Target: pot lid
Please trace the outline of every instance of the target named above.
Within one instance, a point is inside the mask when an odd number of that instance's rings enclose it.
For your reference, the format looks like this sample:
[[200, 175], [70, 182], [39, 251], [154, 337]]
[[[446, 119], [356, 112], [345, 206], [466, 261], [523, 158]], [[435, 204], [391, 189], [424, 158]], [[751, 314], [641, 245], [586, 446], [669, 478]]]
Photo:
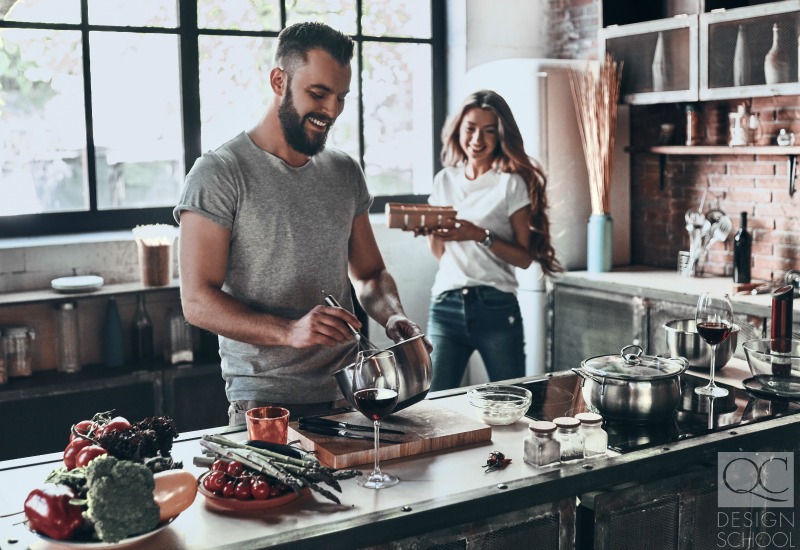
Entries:
[[[676, 376], [683, 372], [687, 366], [682, 358], [668, 358], [644, 355], [642, 347], [635, 345], [629, 345], [622, 349], [619, 355], [605, 355], [592, 357], [583, 361], [582, 366], [586, 371], [595, 376], [615, 379], [632, 380], [652, 380]], [[636, 353], [626, 353], [626, 350], [636, 349]]]

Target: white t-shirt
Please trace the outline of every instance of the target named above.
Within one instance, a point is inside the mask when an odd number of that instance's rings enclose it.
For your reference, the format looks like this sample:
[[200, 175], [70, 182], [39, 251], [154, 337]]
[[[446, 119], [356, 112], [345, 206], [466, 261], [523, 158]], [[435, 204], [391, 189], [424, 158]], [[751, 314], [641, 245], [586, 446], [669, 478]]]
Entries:
[[[510, 219], [512, 214], [530, 203], [527, 188], [521, 176], [516, 174], [501, 173], [491, 170], [474, 180], [467, 180], [462, 166], [444, 168], [435, 177], [429, 203], [438, 206], [453, 206], [457, 211], [457, 217], [492, 231], [497, 238], [512, 242], [516, 239]], [[489, 249], [474, 241], [447, 241], [432, 288], [433, 297], [449, 290], [470, 286], [487, 285], [506, 292], [516, 293], [517, 283], [514, 266], [500, 259]]]

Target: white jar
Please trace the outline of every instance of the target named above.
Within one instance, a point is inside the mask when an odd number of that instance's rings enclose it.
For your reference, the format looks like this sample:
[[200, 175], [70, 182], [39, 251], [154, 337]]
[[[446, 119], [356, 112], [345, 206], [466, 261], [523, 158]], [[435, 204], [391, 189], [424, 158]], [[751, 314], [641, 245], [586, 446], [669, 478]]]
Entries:
[[571, 417], [559, 417], [552, 420], [558, 429], [554, 436], [555, 440], [559, 442], [561, 462], [567, 462], [580, 460], [584, 458], [584, 445], [583, 436], [578, 431], [580, 424], [578, 419]]
[[557, 464], [560, 460], [560, 443], [553, 438], [558, 427], [552, 422], [546, 421], [533, 421], [529, 426], [529, 435], [524, 441], [524, 454], [523, 461], [536, 467], [541, 467], [553, 464]]
[[583, 436], [584, 440], [584, 456], [588, 458], [601, 456], [605, 456], [608, 443], [608, 435], [602, 427], [602, 416], [598, 414], [590, 412], [585, 412], [574, 415], [581, 423], [579, 431]]

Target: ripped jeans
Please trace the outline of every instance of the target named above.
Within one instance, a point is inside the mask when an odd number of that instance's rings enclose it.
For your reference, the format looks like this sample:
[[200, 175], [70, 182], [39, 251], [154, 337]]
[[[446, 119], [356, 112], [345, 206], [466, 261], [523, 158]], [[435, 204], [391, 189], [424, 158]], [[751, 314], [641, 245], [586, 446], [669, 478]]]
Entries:
[[427, 335], [433, 346], [432, 358], [433, 373], [431, 392], [458, 387], [463, 377], [470, 357], [475, 350], [479, 352], [487, 370], [490, 380], [497, 381], [525, 376], [524, 334], [519, 304], [515, 295], [486, 286], [475, 286], [447, 291], [433, 298], [430, 305]]

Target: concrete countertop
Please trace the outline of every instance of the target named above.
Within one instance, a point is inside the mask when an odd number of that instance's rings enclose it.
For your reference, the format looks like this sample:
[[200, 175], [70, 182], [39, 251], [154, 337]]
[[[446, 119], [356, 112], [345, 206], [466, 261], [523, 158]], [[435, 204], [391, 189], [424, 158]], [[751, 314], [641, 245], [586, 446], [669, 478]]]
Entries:
[[[591, 273], [584, 271], [570, 271], [556, 278], [554, 283], [632, 295], [659, 300], [667, 300], [691, 305], [695, 304], [699, 295], [704, 292], [719, 291], [733, 292], [733, 283], [730, 277], [685, 277], [674, 271], [642, 266], [629, 266], [602, 273]], [[741, 293], [730, 295], [735, 312], [766, 317], [771, 315], [771, 294], [758, 294]], [[793, 309], [795, 321], [800, 321], [800, 300], [794, 300]]]

